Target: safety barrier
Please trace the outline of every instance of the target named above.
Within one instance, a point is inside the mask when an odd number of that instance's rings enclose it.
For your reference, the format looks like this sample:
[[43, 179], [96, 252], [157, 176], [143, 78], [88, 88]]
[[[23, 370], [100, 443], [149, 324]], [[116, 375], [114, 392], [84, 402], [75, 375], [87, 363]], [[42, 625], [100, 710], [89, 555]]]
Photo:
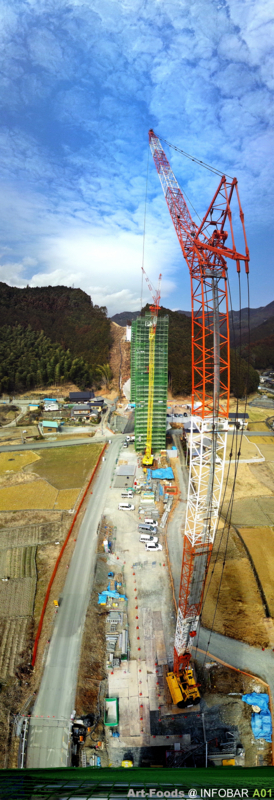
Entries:
[[34, 667], [36, 660], [38, 644], [41, 634], [44, 617], [49, 598], [50, 593], [54, 579], [56, 575], [59, 564], [70, 537], [72, 531], [81, 508], [99, 464], [107, 445], [107, 442], [103, 447], [92, 473], [86, 488], [78, 506], [71, 525], [55, 564], [47, 589], [44, 602], [41, 613], [37, 632], [34, 644], [32, 660], [32, 666]]

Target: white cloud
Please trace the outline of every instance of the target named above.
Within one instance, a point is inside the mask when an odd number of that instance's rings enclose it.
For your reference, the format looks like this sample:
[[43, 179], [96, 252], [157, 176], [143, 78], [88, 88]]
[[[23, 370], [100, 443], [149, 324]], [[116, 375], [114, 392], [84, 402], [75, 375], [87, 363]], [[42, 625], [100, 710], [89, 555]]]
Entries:
[[[65, 283], [79, 285], [88, 292], [95, 292], [94, 300], [117, 311], [127, 302], [129, 308], [138, 308], [147, 161], [147, 133], [149, 126], [189, 152], [237, 177], [248, 227], [264, 237], [267, 223], [272, 231], [273, 178], [272, 153], [273, 99], [269, 91], [274, 87], [270, 0], [219, 0], [150, 0], [93, 0], [92, 7], [84, 0], [22, 0], [19, 11], [3, 2], [1, 70], [3, 75], [0, 96], [4, 110], [0, 132], [0, 168], [1, 172], [0, 223], [3, 246], [2, 269], [8, 282]], [[147, 210], [146, 267], [152, 281], [163, 270], [166, 302], [183, 307], [189, 304], [177, 300], [178, 286], [185, 285], [185, 268], [152, 160], [150, 161]], [[179, 181], [200, 214], [204, 213], [218, 180], [173, 152], [167, 153]]]

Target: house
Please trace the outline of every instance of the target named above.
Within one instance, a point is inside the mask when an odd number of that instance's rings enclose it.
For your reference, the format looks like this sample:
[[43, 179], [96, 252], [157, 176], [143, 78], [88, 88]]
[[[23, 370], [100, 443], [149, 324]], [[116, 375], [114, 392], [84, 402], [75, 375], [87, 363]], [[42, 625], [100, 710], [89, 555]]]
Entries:
[[74, 392], [70, 392], [69, 394], [69, 398], [71, 402], [76, 403], [80, 403], [89, 402], [91, 398], [94, 398], [94, 392], [89, 390], [90, 391]]
[[60, 431], [60, 426], [58, 421], [52, 420], [42, 420], [41, 424], [43, 432], [44, 430], [44, 428], [47, 432], [54, 431]]
[[104, 403], [104, 399], [102, 397], [101, 399], [95, 398], [90, 401], [90, 407], [97, 410], [99, 413], [102, 409], [106, 409], [107, 408], [107, 404]]
[[77, 419], [81, 418], [88, 419], [90, 418], [91, 407], [89, 403], [85, 403], [83, 404], [78, 404], [74, 405], [71, 411], [71, 418]]
[[44, 402], [44, 404], [58, 404], [58, 400], [55, 398], [43, 398], [42, 402]]

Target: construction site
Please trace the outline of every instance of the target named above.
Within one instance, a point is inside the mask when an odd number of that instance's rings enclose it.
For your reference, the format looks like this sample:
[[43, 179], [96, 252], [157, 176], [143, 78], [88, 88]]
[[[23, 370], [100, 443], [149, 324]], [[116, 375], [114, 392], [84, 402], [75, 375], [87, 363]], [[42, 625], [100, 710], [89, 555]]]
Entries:
[[[272, 764], [271, 735], [271, 687], [247, 669], [233, 673], [235, 658], [223, 658], [224, 638], [220, 633], [211, 651], [210, 643], [219, 626], [226, 633], [225, 614], [232, 619], [229, 634], [234, 640], [255, 646], [261, 640], [262, 651], [274, 642], [271, 616], [263, 623], [261, 583], [251, 558], [244, 564], [244, 540], [230, 523], [237, 471], [241, 471], [241, 460], [255, 463], [261, 457], [244, 436], [246, 413], [229, 412], [229, 321], [225, 257], [237, 262], [237, 272], [243, 266], [247, 279], [249, 257], [236, 178], [228, 185], [223, 176], [210, 207], [199, 228], [193, 221], [159, 140], [151, 129], [149, 133], [151, 151], [192, 281], [192, 403], [183, 405], [181, 434], [167, 425], [168, 345], [168, 317], [159, 317], [161, 274], [158, 289], [154, 290], [142, 267], [152, 295], [151, 311], [134, 320], [131, 327], [131, 370], [130, 407], [134, 409], [134, 437], [128, 436], [124, 442], [116, 472], [124, 481], [123, 504], [119, 499], [115, 481], [105, 511], [107, 522], [115, 534], [103, 540], [105, 567], [105, 588], [99, 595], [99, 604], [106, 612], [105, 651], [107, 678], [107, 694], [103, 702], [104, 739], [98, 759], [105, 766], [204, 766], [213, 765], [248, 766]], [[239, 567], [237, 591], [243, 617], [237, 620], [237, 600], [226, 598], [226, 609], [222, 608], [222, 580], [225, 567], [232, 562]], [[234, 190], [242, 226], [244, 249], [240, 252], [236, 249], [232, 225], [231, 203]], [[248, 611], [240, 596], [246, 579], [253, 588], [253, 600]], [[82, 751], [82, 760], [95, 764], [96, 748], [90, 740]], [[253, 629], [258, 608], [257, 638], [244, 626], [243, 615], [253, 614]], [[228, 591], [232, 594], [233, 575], [228, 580]], [[265, 702], [265, 718], [260, 714]], [[252, 715], [245, 704], [252, 704]]]
[[[273, 765], [272, 726], [274, 635], [274, 603], [270, 565], [274, 556], [273, 440], [263, 412], [248, 405], [247, 393], [240, 400], [230, 394], [230, 332], [227, 272], [233, 268], [248, 281], [249, 255], [237, 182], [222, 175], [209, 208], [199, 226], [193, 220], [158, 137], [149, 130], [150, 149], [191, 280], [192, 302], [192, 395], [175, 400], [168, 395], [168, 354], [169, 316], [161, 314], [161, 274], [156, 290], [141, 267], [151, 293], [151, 304], [131, 324], [130, 389], [109, 405], [105, 429], [95, 431], [93, 444], [83, 443], [78, 465], [79, 479], [62, 480], [48, 457], [33, 477], [30, 464], [40, 461], [37, 454], [24, 459], [29, 472], [23, 477], [35, 508], [37, 489], [54, 473], [54, 491], [47, 486], [49, 510], [62, 509], [74, 515], [64, 543], [57, 554], [68, 562], [55, 591], [57, 566], [46, 595], [48, 606], [35, 621], [34, 643], [25, 712], [17, 715], [12, 736], [17, 742], [16, 758], [20, 767], [104, 767], [260, 767]], [[10, 546], [3, 569], [3, 604], [12, 593], [11, 569], [19, 572], [25, 557], [13, 557]], [[30, 546], [24, 575], [33, 588], [24, 612], [25, 627], [29, 624], [35, 597], [35, 557]], [[9, 487], [8, 501], [17, 509], [17, 485]], [[15, 662], [9, 647], [2, 647], [2, 658], [7, 673], [8, 658]], [[237, 230], [241, 225], [241, 248], [236, 245], [233, 224], [237, 213]], [[82, 454], [93, 446], [92, 475], [88, 471], [89, 460]], [[122, 336], [117, 332], [115, 347], [120, 348]], [[81, 508], [81, 524], [73, 525]], [[80, 461], [87, 465], [80, 479]], [[84, 494], [80, 483], [88, 479]], [[57, 529], [52, 526], [51, 537], [55, 537]]]

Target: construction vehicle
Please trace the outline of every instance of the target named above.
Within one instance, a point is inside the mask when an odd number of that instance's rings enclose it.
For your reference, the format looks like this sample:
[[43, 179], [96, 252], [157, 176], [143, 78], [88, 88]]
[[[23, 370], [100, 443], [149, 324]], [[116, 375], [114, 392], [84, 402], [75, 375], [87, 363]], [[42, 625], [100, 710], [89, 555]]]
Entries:
[[161, 273], [159, 276], [159, 281], [157, 293], [153, 288], [142, 266], [142, 271], [148, 284], [154, 301], [154, 304], [150, 306], [151, 318], [149, 330], [149, 375], [148, 398], [147, 429], [145, 454], [142, 462], [144, 466], [152, 466], [154, 458], [152, 451], [153, 414], [154, 396], [154, 378], [155, 356], [155, 341], [157, 322], [158, 313], [160, 306], [160, 293]]
[[[224, 473], [229, 407], [230, 385], [230, 354], [227, 276], [227, 259], [235, 260], [238, 275], [243, 263], [247, 275], [249, 271], [249, 255], [244, 224], [244, 217], [240, 202], [237, 179], [222, 175], [218, 187], [203, 219], [198, 225], [194, 222], [158, 137], [150, 129], [149, 134], [149, 144], [165, 197], [184, 257], [190, 271], [192, 300], [192, 399], [191, 420], [188, 444], [189, 481], [184, 536], [183, 555], [174, 650], [173, 672], [168, 674], [168, 682], [173, 702], [187, 705], [189, 700], [198, 698], [198, 687], [194, 688], [192, 671], [189, 667], [193, 642], [196, 634], [201, 611], [206, 577], [211, 556], [218, 520]], [[243, 254], [236, 249], [233, 225], [232, 200], [240, 218], [236, 229], [242, 232]]]

